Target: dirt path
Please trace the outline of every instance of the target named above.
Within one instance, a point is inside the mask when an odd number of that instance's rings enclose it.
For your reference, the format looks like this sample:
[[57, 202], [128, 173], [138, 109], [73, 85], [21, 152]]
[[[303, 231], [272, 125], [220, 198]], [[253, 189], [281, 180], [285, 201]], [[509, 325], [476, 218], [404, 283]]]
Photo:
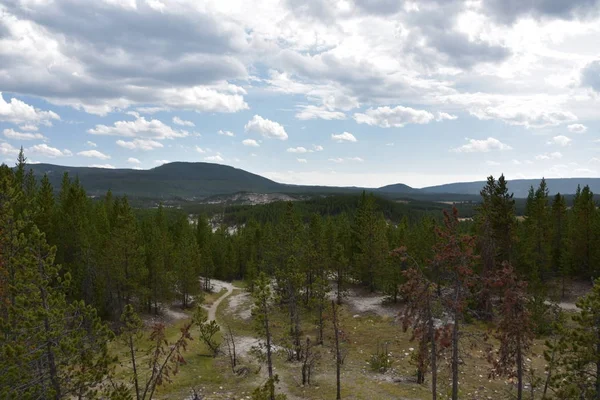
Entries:
[[214, 280], [210, 280], [213, 286], [213, 290], [220, 292], [224, 287], [228, 291], [221, 296], [215, 301], [213, 303], [208, 309], [208, 317], [209, 321], [216, 320], [216, 314], [218, 307], [222, 301], [230, 295], [234, 291], [234, 286], [230, 283], [222, 281]]

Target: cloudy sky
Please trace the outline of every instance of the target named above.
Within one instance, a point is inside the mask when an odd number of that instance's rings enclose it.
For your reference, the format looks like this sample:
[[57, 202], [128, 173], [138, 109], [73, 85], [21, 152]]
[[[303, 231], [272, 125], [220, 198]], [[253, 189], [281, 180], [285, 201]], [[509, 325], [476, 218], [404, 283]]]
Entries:
[[204, 161], [228, 164], [288, 183], [375, 186], [399, 182], [418, 187], [447, 182], [485, 179], [485, 175], [504, 173], [509, 178], [600, 176], [600, 0], [183, 0], [1, 0], [0, 9], [0, 161], [12, 163], [21, 145], [31, 161], [66, 165], [148, 169], [169, 161]]

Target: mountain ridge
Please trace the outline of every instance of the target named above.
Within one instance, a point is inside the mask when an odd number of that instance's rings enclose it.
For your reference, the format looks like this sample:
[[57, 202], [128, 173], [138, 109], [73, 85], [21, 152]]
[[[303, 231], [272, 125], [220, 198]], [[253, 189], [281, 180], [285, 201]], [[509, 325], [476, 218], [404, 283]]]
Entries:
[[[146, 170], [64, 166], [52, 164], [28, 164], [38, 178], [47, 173], [53, 186], [58, 190], [64, 172], [68, 172], [71, 177], [78, 177], [83, 186], [90, 195], [101, 195], [110, 189], [114, 194], [163, 199], [173, 198], [198, 199], [216, 195], [232, 194], [242, 192], [269, 193], [309, 193], [313, 194], [342, 193], [355, 193], [363, 190], [395, 196], [404, 195], [411, 196], [434, 196], [455, 195], [466, 196], [463, 200], [474, 199], [485, 184], [485, 181], [457, 182], [420, 188], [414, 188], [402, 183], [391, 184], [377, 188], [324, 186], [320, 185], [301, 185], [280, 183], [245, 170], [226, 165], [202, 162], [172, 162]], [[550, 193], [574, 194], [578, 185], [589, 185], [592, 191], [600, 193], [600, 178], [552, 178], [546, 180]], [[518, 198], [526, 197], [530, 186], [536, 187], [541, 179], [508, 179], [509, 189]], [[455, 201], [461, 201], [458, 197]]]

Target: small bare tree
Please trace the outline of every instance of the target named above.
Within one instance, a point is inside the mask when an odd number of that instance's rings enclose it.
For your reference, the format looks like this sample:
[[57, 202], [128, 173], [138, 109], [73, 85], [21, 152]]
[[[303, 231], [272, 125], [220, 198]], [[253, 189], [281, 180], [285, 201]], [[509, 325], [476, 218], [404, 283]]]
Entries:
[[235, 369], [237, 365], [237, 361], [236, 344], [235, 337], [232, 330], [230, 325], [228, 325], [224, 336], [227, 347], [227, 352], [230, 362], [231, 370], [235, 373]]
[[220, 345], [215, 338], [215, 336], [220, 330], [220, 326], [213, 320], [208, 322], [208, 317], [206, 311], [199, 306], [198, 306], [194, 315], [193, 319], [193, 323], [199, 326], [200, 338], [212, 352], [213, 357], [217, 356], [219, 352]]
[[311, 376], [313, 369], [320, 358], [320, 353], [314, 350], [314, 346], [309, 338], [307, 336], [306, 341], [306, 346], [303, 353], [302, 376], [302, 385], [311, 385]]
[[190, 333], [193, 322], [188, 322], [181, 328], [179, 337], [173, 343], [167, 340], [164, 323], [156, 323], [152, 327], [149, 339], [152, 344], [146, 351], [149, 355], [148, 370], [144, 375], [137, 353], [138, 342], [142, 335], [142, 324], [130, 305], [127, 305], [124, 310], [122, 321], [125, 327], [121, 335], [122, 339], [127, 346], [133, 372], [132, 381], [134, 385], [136, 400], [148, 400], [152, 398], [156, 388], [166, 382], [171, 382], [171, 376], [177, 374], [180, 364], [186, 363], [181, 353], [186, 350], [188, 341], [192, 340]]

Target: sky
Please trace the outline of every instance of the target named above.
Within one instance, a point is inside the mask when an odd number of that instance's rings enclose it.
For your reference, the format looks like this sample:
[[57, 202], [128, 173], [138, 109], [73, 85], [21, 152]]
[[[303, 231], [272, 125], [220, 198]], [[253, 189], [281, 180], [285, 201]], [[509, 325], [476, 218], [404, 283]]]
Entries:
[[419, 187], [451, 182], [480, 180], [503, 173], [509, 178], [600, 177], [600, 0], [168, 0], [1, 0], [0, 9], [0, 161], [12, 165], [22, 145], [29, 162], [79, 166], [150, 169], [172, 161], [211, 162], [230, 165], [285, 183], [376, 187], [397, 182]]

